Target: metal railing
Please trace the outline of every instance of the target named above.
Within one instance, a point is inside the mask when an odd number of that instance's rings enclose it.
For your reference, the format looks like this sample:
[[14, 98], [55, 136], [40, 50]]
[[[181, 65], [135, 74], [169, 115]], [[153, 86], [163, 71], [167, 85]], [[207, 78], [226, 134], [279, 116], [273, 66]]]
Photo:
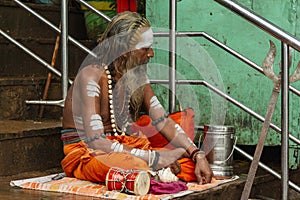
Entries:
[[[219, 47], [235, 57], [246, 64], [254, 69], [264, 75], [263, 70], [261, 67], [247, 58], [229, 47], [225, 45], [221, 42], [216, 39], [205, 32], [201, 31], [199, 32], [195, 31], [191, 32], [184, 32], [180, 31], [182, 32], [177, 32], [175, 33], [176, 37], [202, 37], [213, 43]], [[170, 33], [166, 32], [154, 32], [154, 36], [159, 37], [168, 37]], [[289, 90], [295, 94], [300, 97], [300, 91], [290, 85], [289, 88]]]
[[75, 45], [89, 54], [97, 58], [96, 54], [76, 40], [72, 37], [68, 35], [68, 20], [67, 22], [68, 16], [68, 6], [66, 5], [66, 1], [62, 1], [61, 12], [62, 31], [54, 25], [49, 21], [40, 15], [25, 4], [18, 0], [12, 0], [19, 6], [27, 11], [47, 25], [58, 33], [62, 35], [62, 41], [61, 39], [62, 49], [62, 73], [58, 73], [54, 71], [55, 69], [32, 52], [21, 44], [16, 41], [13, 41], [13, 39], [2, 31], [1, 30], [1, 34], [11, 41], [41, 63], [56, 74], [62, 78], [62, 99], [60, 100], [48, 101], [50, 100], [26, 100], [26, 104], [36, 104], [51, 105], [55, 105], [63, 107], [65, 98], [67, 93], [68, 83], [72, 83], [72, 81], [68, 79], [68, 60], [66, 56], [67, 55], [68, 47], [67, 42], [70, 41]]
[[[175, 80], [174, 83], [177, 84], [201, 85], [207, 88], [217, 94], [221, 97], [225, 99], [251, 115], [262, 122], [264, 122], [265, 118], [254, 112], [254, 111], [240, 103], [231, 97], [220, 90], [216, 88], [207, 82], [202, 80]], [[259, 162], [259, 166], [261, 167], [271, 174], [280, 179], [282, 178], [281, 175], [266, 165], [261, 162]], [[239, 153], [247, 158], [253, 161], [253, 157], [238, 147], [234, 145], [234, 149]], [[292, 188], [298, 192], [300, 192], [300, 187], [296, 185], [296, 184], [290, 181], [288, 183]], [[167, 80], [151, 80], [151, 83], [167, 84], [170, 82]], [[270, 126], [272, 129], [280, 133], [281, 129], [278, 127], [271, 123]], [[299, 144], [299, 139], [295, 138], [294, 136], [290, 135], [290, 139], [294, 141], [295, 143]], [[197, 127], [196, 125], [196, 128], [200, 129], [203, 127]]]
[[[176, 68], [176, 57], [175, 53], [176, 43], [176, 37], [191, 36], [197, 37], [202, 36], [256, 70], [263, 73], [262, 68], [204, 32], [176, 32], [176, 2], [171, 0], [170, 1], [170, 32], [166, 33], [153, 33], [158, 37], [169, 37], [170, 45], [170, 52], [169, 56], [170, 64], [170, 79], [166, 81], [160, 80], [151, 80], [152, 83], [162, 83], [169, 84], [169, 87], [175, 89], [175, 84], [192, 84], [203, 85], [256, 118], [263, 122], [264, 118], [245, 106], [206, 82], [199, 80], [189, 80], [185, 81], [177, 80], [174, 73]], [[40, 104], [57, 105], [62, 106], [66, 93], [67, 84], [73, 82], [67, 78], [68, 61], [66, 56], [68, 50], [67, 43], [70, 41], [83, 50], [92, 56], [97, 57], [93, 52], [68, 35], [67, 6], [64, 2], [61, 10], [62, 20], [62, 31], [58, 28], [18, 0], [12, 0], [17, 4], [29, 12], [48, 25], [63, 36], [62, 41], [63, 46], [62, 57], [63, 72], [62, 74], [21, 44], [16, 41], [9, 36], [4, 31], [0, 30], [0, 34], [15, 44], [58, 76], [63, 76], [62, 82], [63, 92], [63, 99], [58, 101], [26, 101], [26, 103], [35, 104]], [[283, 198], [287, 197], [287, 185], [289, 185], [297, 191], [300, 192], [300, 188], [288, 180], [288, 168], [287, 164], [288, 160], [288, 137], [297, 144], [300, 145], [300, 140], [289, 134], [288, 133], [288, 90], [290, 90], [297, 95], [300, 96], [300, 92], [288, 84], [287, 76], [288, 74], [288, 69], [287, 64], [283, 65], [282, 92], [282, 129], [281, 129], [273, 124], [270, 125], [270, 127], [284, 136], [282, 146], [283, 146], [282, 155], [283, 164], [282, 165], [283, 177], [265, 165], [259, 162], [260, 166], [265, 169], [278, 178], [282, 179], [283, 191]], [[253, 13], [247, 9], [234, 2], [227, 0], [214, 0], [216, 1], [240, 15], [277, 38], [283, 42], [282, 47], [283, 51], [282, 55], [287, 61], [287, 53], [288, 45], [299, 51], [300, 49], [300, 42], [294, 37], [278, 28], [278, 27]], [[83, 0], [76, 0], [84, 5], [108, 21], [111, 19], [91, 6]], [[171, 112], [175, 106], [175, 93], [171, 93], [169, 98]], [[252, 159], [252, 157], [237, 147], [234, 148], [236, 150], [247, 158]]]
[[288, 199], [288, 185], [289, 181], [288, 172], [288, 162], [289, 156], [288, 152], [289, 142], [288, 138], [289, 126], [289, 104], [288, 106], [289, 98], [288, 92], [289, 82], [289, 75], [288, 58], [289, 46], [299, 51], [300, 51], [300, 41], [293, 36], [287, 33], [275, 25], [263, 18], [257, 15], [250, 10], [235, 2], [230, 0], [214, 0], [216, 1], [225, 7], [229, 9], [245, 19], [250, 22], [272, 35], [276, 38], [282, 41], [282, 46], [281, 51], [282, 59], [281, 63], [282, 68], [281, 73], [281, 89], [282, 93], [281, 97], [282, 101], [281, 110], [281, 124], [282, 128], [281, 132], [282, 140], [281, 160], [282, 178], [281, 180], [282, 184], [282, 199]]

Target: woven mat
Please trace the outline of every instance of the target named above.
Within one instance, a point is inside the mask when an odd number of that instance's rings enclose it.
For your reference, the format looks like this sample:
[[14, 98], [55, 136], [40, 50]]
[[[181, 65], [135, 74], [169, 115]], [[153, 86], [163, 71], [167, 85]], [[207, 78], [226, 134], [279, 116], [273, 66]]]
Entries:
[[144, 196], [139, 196], [113, 191], [108, 191], [104, 184], [99, 184], [81, 180], [75, 178], [65, 177], [65, 173], [55, 174], [41, 177], [19, 180], [15, 180], [10, 182], [11, 186], [27, 189], [39, 190], [55, 192], [68, 193], [80, 195], [96, 197], [112, 199], [137, 199], [135, 200], [144, 199], [149, 199], [153, 200], [158, 199], [169, 199], [184, 196], [192, 193], [206, 190], [238, 179], [238, 176], [234, 176], [230, 179], [220, 180], [213, 179], [212, 183], [203, 185], [199, 185], [195, 183], [187, 183], [188, 190], [184, 191], [174, 194], [166, 194], [158, 195], [148, 194]]

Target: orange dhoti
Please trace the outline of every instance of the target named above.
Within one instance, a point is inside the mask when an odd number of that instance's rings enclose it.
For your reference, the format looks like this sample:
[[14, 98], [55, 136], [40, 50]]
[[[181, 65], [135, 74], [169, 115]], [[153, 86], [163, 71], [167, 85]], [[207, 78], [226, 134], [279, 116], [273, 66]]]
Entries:
[[[107, 153], [100, 150], [94, 150], [87, 148], [87, 145], [82, 141], [64, 145], [64, 151], [65, 157], [61, 163], [63, 169], [68, 177], [75, 177], [79, 179], [88, 180], [94, 182], [105, 182], [106, 175], [111, 167], [118, 167], [127, 170], [127, 169], [142, 170], [149, 170], [148, 164], [143, 160], [133, 155], [121, 152], [113, 152]], [[157, 150], [159, 149], [166, 150], [166, 146], [162, 146], [159, 148], [157, 144], [151, 143], [146, 136], [142, 136], [140, 131], [139, 137], [133, 136], [107, 136], [107, 139], [113, 140], [133, 148], [137, 148], [145, 150]], [[193, 181], [197, 181], [194, 173], [195, 166], [193, 161], [188, 158], [183, 158], [178, 160], [181, 166], [181, 173], [176, 176], [188, 182]], [[160, 136], [159, 140], [154, 140], [155, 136], [153, 135], [152, 140], [160, 144], [164, 144], [163, 140], [167, 140], [161, 136]], [[136, 131], [136, 127], [133, 127], [133, 130]]]

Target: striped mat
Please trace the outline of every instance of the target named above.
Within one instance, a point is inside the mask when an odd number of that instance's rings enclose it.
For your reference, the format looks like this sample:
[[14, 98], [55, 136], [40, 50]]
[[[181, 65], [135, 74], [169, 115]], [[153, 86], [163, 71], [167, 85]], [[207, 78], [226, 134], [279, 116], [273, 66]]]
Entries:
[[219, 180], [213, 179], [211, 183], [203, 185], [199, 185], [195, 183], [187, 183], [188, 190], [184, 191], [174, 194], [164, 194], [158, 195], [148, 194], [144, 196], [138, 196], [119, 192], [113, 191], [108, 191], [105, 185], [77, 179], [76, 178], [66, 177], [64, 173], [59, 173], [46, 176], [26, 179], [20, 180], [14, 180], [10, 182], [10, 185], [14, 187], [19, 187], [25, 189], [29, 189], [46, 191], [66, 193], [103, 198], [112, 199], [130, 199], [134, 200], [147, 199], [155, 200], [162, 199], [162, 200], [175, 198], [176, 197], [180, 197], [196, 192], [207, 190], [220, 185], [237, 180], [239, 177], [234, 175], [231, 179]]

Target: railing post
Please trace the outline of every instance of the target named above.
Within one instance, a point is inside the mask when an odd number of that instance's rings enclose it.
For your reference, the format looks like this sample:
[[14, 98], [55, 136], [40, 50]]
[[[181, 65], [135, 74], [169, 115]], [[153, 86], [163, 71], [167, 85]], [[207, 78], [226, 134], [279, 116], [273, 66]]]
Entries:
[[62, 57], [62, 92], [63, 100], [65, 100], [67, 94], [68, 86], [68, 0], [62, 0], [61, 3], [61, 22], [62, 26], [61, 37]]
[[176, 0], [170, 0], [170, 4], [169, 23], [170, 32], [169, 37], [169, 67], [170, 65], [169, 74], [169, 81], [170, 79], [169, 86], [169, 112], [172, 113], [175, 111], [175, 104], [176, 86], [175, 82], [176, 78], [176, 18], [177, 4]]
[[289, 168], [288, 169], [289, 153], [289, 136], [288, 138], [289, 130], [289, 77], [289, 65], [288, 67], [289, 59], [289, 49], [288, 45], [283, 42], [282, 43], [282, 52], [281, 50], [282, 55], [282, 59], [281, 72], [282, 72], [281, 79], [282, 95], [281, 93], [282, 98], [281, 107], [281, 112], [282, 117], [281, 122], [282, 129], [281, 138], [281, 156], [282, 186], [282, 200], [287, 200], [288, 198], [288, 186], [289, 178], [288, 174]]

